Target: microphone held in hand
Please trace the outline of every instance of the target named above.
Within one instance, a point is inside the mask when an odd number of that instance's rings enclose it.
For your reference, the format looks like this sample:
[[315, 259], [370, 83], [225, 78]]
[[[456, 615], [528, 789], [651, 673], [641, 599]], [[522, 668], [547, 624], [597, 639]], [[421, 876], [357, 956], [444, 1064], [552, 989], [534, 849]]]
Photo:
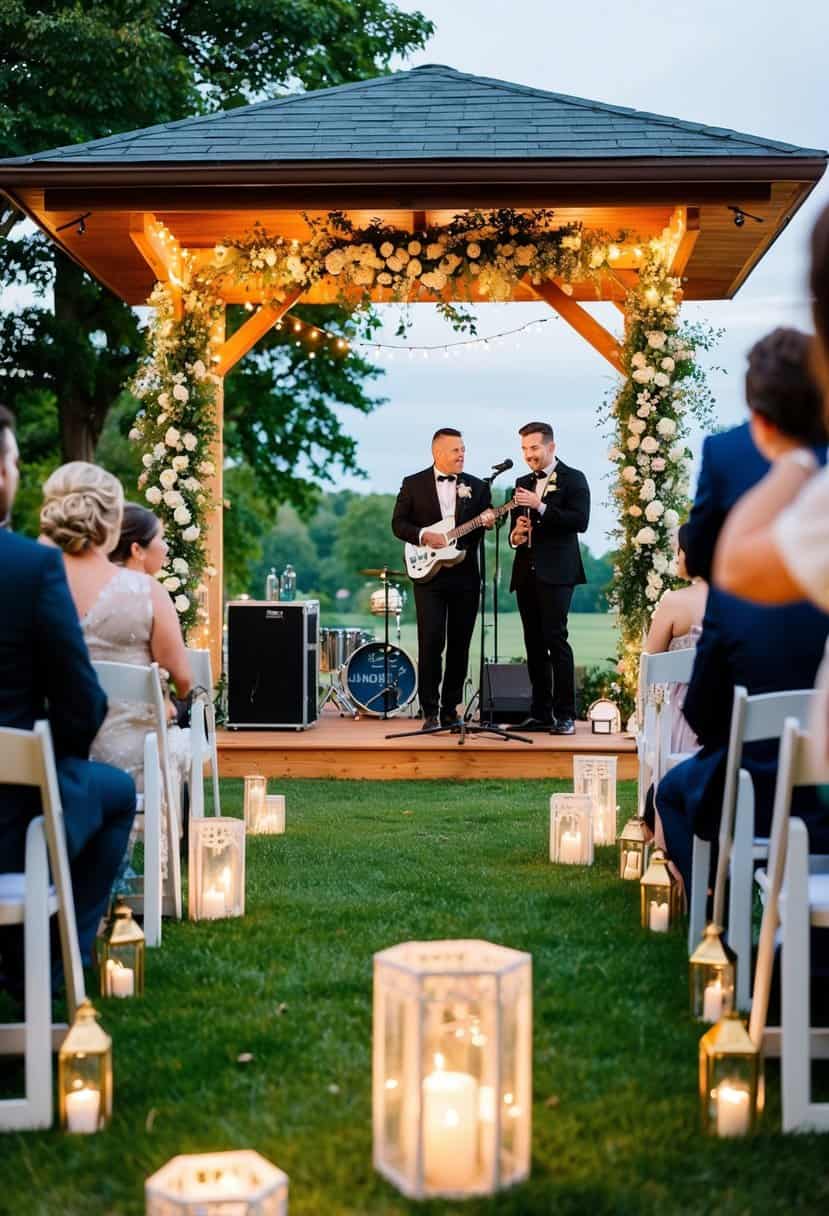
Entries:
[[492, 466], [492, 474], [495, 476], [513, 467], [513, 461], [508, 458], [497, 464]]

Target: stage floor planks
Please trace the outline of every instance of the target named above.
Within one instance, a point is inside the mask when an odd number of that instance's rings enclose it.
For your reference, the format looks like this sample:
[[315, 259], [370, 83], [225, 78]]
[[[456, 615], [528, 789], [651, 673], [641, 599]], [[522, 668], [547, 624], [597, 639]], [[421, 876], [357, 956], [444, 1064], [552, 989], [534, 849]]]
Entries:
[[638, 773], [634, 739], [624, 735], [593, 735], [587, 723], [577, 722], [575, 736], [532, 735], [533, 743], [505, 742], [495, 737], [469, 735], [460, 747], [457, 735], [445, 734], [386, 740], [386, 734], [418, 729], [421, 720], [402, 717], [384, 721], [369, 717], [354, 721], [326, 711], [316, 725], [304, 731], [280, 730], [218, 730], [219, 768], [223, 777], [242, 777], [253, 773], [270, 777], [368, 779], [380, 780], [461, 779], [572, 778], [572, 756], [593, 754], [618, 756], [618, 779], [634, 779]]

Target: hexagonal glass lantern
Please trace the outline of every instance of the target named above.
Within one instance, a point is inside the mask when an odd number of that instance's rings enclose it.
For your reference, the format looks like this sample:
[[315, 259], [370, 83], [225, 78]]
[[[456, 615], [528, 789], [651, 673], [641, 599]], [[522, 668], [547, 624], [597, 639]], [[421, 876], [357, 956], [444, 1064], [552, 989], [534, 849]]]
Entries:
[[574, 793], [590, 796], [593, 802], [593, 821], [594, 843], [598, 845], [614, 844], [616, 839], [616, 821], [617, 813], [616, 796], [617, 758], [609, 756], [573, 756], [573, 769]]
[[625, 880], [640, 880], [646, 869], [649, 849], [649, 842], [644, 820], [638, 816], [632, 816], [625, 825], [618, 839], [619, 847], [619, 877]]
[[145, 1216], [288, 1216], [288, 1177], [254, 1150], [235, 1151], [176, 1156], [145, 1181]]
[[490, 1194], [527, 1178], [530, 1169], [532, 992], [531, 955], [482, 941], [405, 942], [374, 955], [373, 1072], [373, 1156], [375, 1168], [404, 1194], [416, 1199], [437, 1196], [458, 1198]]
[[190, 825], [190, 855], [188, 912], [190, 919], [199, 920], [242, 916], [244, 912], [245, 888], [245, 823], [239, 819], [215, 816], [192, 819]]
[[557, 794], [550, 797], [550, 860], [557, 863], [583, 865], [592, 865], [594, 858], [594, 830], [593, 825], [594, 803], [588, 794]]

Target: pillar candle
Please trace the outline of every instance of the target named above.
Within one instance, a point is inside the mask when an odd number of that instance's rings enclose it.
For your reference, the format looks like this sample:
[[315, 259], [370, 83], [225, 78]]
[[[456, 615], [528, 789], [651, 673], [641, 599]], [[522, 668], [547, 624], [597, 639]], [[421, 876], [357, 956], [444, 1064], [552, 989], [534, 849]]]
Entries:
[[651, 899], [649, 907], [649, 926], [652, 932], [667, 932], [669, 927], [669, 906], [667, 902], [662, 903]]
[[134, 985], [135, 977], [133, 969], [126, 967], [119, 962], [108, 960], [107, 965], [107, 981], [108, 995], [120, 998], [132, 997], [134, 993]]
[[72, 1133], [90, 1134], [98, 1131], [100, 1110], [100, 1092], [96, 1090], [85, 1086], [66, 1093], [66, 1106], [67, 1130]]
[[721, 1137], [735, 1137], [747, 1134], [750, 1122], [749, 1113], [750, 1094], [746, 1086], [723, 1081], [716, 1087], [717, 1111], [717, 1134]]
[[559, 861], [563, 863], [579, 863], [581, 860], [582, 850], [581, 831], [564, 831], [560, 837]]
[[703, 1022], [714, 1023], [721, 1019], [723, 1007], [723, 989], [721, 981], [718, 979], [706, 986], [704, 991], [703, 1012]]
[[623, 878], [628, 879], [636, 879], [641, 877], [641, 857], [638, 851], [631, 849], [624, 854], [624, 863]]
[[225, 892], [221, 889], [217, 887], [213, 887], [204, 892], [202, 902], [202, 916], [206, 919], [216, 919], [226, 917], [226, 905]]
[[430, 1187], [444, 1191], [458, 1191], [470, 1185], [477, 1176], [477, 1153], [479, 1101], [477, 1080], [470, 1074], [437, 1069], [423, 1080], [423, 1157], [425, 1180]]

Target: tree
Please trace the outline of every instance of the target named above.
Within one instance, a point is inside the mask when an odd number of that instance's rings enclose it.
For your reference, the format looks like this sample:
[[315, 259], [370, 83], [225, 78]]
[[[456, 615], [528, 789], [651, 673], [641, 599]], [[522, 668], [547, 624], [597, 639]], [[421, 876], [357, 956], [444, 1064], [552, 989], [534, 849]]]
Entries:
[[[434, 26], [419, 13], [402, 13], [388, 0], [170, 0], [44, 0], [36, 6], [21, 0], [6, 0], [0, 8], [0, 156], [20, 155], [243, 104], [290, 88], [320, 88], [383, 73], [392, 59], [423, 45]], [[0, 282], [23, 284], [46, 298], [52, 292], [53, 309], [33, 305], [0, 318], [0, 379], [5, 397], [22, 416], [35, 392], [51, 394], [57, 404], [62, 458], [92, 459], [113, 402], [135, 366], [140, 346], [136, 315], [39, 234], [31, 234], [11, 206], [0, 202]], [[311, 360], [292, 369], [293, 376], [310, 401], [356, 397], [366, 367], [353, 357], [328, 370]], [[351, 469], [356, 460], [337, 422], [328, 420], [321, 447], [332, 441], [335, 460]], [[257, 407], [266, 399], [280, 363], [260, 376]], [[301, 450], [301, 420], [291, 430], [292, 444]], [[269, 491], [280, 493], [279, 480], [270, 480]], [[371, 408], [368, 398], [361, 398], [357, 408]]]

